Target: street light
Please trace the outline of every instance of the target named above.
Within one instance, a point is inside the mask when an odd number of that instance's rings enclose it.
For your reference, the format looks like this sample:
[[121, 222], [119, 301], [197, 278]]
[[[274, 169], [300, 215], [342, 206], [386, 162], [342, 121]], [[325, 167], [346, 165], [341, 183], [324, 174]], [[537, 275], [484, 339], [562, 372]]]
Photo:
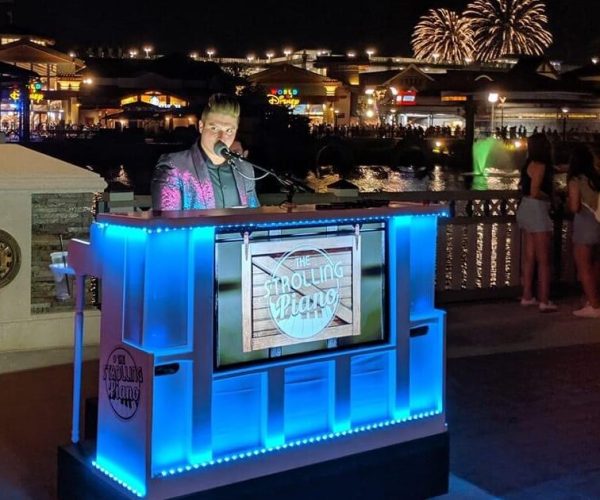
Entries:
[[564, 108], [561, 108], [563, 125], [562, 128], [562, 139], [564, 143], [566, 140], [566, 131], [567, 121], [569, 110], [570, 109], [566, 107], [562, 107]]
[[499, 96], [497, 92], [490, 92], [488, 95], [488, 100], [491, 104], [491, 109], [490, 130], [490, 135], [493, 136], [494, 132], [494, 113], [495, 103], [499, 100]]
[[369, 60], [375, 53], [375, 49], [371, 48], [367, 48], [369, 49], [366, 49], [366, 55], [367, 53]]
[[283, 51], [285, 57], [289, 59], [290, 55], [292, 54], [292, 50], [289, 48], [285, 48]]
[[500, 96], [499, 99], [499, 105], [501, 113], [501, 120], [500, 129], [502, 132], [503, 128], [503, 124], [504, 104], [505, 104], [507, 97], [505, 96]]
[[131, 49], [130, 48], [129, 53], [130, 58], [134, 58], [136, 57], [138, 53], [137, 49]]
[[355, 58], [356, 56], [356, 52], [352, 51], [348, 51], [346, 55], [347, 55], [348, 58]]
[[153, 51], [153, 48], [150, 46], [144, 46], [143, 49], [144, 53], [145, 51], [146, 59], [149, 59], [150, 57], [149, 53]]
[[268, 51], [266, 54], [266, 55], [268, 62], [269, 63], [270, 63], [272, 58], [273, 58], [274, 54], [272, 51]]
[[189, 55], [189, 57], [195, 60], [198, 58], [198, 53], [196, 52], [191, 52]]
[[250, 63], [252, 63], [254, 61], [255, 57], [255, 55], [253, 54], [248, 54], [246, 57], [247, 61]]
[[215, 49], [211, 48], [210, 48], [206, 50], [206, 52], [208, 56], [209, 60], [213, 58], [212, 57], [215, 53]]

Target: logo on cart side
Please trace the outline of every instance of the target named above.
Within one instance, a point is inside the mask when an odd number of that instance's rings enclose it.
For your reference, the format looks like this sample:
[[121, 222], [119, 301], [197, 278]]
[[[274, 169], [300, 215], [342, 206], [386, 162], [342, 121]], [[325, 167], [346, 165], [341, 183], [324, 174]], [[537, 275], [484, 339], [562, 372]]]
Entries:
[[113, 350], [108, 357], [107, 362], [104, 364], [102, 377], [105, 383], [106, 394], [113, 410], [118, 416], [124, 419], [129, 419], [134, 416], [139, 406], [141, 391], [141, 387], [143, 383], [143, 372], [142, 367], [137, 367], [135, 361], [131, 355], [125, 348], [120, 347]]

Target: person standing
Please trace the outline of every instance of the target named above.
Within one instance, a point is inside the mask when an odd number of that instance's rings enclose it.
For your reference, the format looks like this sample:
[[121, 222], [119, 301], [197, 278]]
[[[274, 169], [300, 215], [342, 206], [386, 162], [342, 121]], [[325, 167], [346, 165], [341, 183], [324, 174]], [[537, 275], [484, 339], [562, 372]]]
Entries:
[[234, 144], [239, 123], [240, 107], [236, 98], [225, 94], [215, 94], [210, 97], [199, 122], [200, 138], [190, 149], [162, 155], [159, 159], [155, 169], [151, 188], [153, 209], [159, 211], [223, 208], [242, 206], [247, 207], [256, 207], [260, 205], [255, 189], [254, 170], [251, 164], [240, 158], [231, 163], [215, 152], [215, 146], [219, 141], [231, 149]]
[[[520, 305], [527, 306], [537, 305], [540, 312], [552, 312], [557, 310], [557, 306], [550, 301], [551, 261], [551, 241], [553, 225], [549, 215], [553, 190], [553, 170], [551, 158], [551, 146], [544, 133], [531, 135], [528, 139], [528, 157], [521, 171], [520, 187], [522, 194], [522, 199], [517, 212], [517, 222], [523, 233], [524, 249], [524, 259], [522, 265], [522, 279], [523, 293]], [[534, 276], [537, 269], [537, 299], [534, 293]]]
[[591, 151], [586, 145], [580, 144], [573, 149], [569, 163], [569, 169], [567, 175], [568, 197], [568, 206], [570, 211], [574, 213], [573, 228], [573, 251], [579, 280], [582, 286], [587, 303], [581, 308], [573, 311], [574, 316], [589, 318], [600, 318], [600, 295], [598, 279], [600, 267], [598, 248], [600, 244], [600, 224], [593, 213], [597, 208], [600, 185], [600, 174], [595, 166], [595, 158]]

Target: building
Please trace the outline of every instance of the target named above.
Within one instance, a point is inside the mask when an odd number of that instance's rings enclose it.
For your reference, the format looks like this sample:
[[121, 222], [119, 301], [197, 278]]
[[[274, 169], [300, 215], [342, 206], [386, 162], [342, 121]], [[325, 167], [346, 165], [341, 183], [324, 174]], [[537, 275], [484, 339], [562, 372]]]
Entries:
[[[13, 25], [0, 28], [0, 62], [33, 72], [28, 90], [30, 105], [30, 126], [35, 132], [79, 122], [77, 100], [81, 80], [77, 73], [84, 65], [83, 61], [54, 48], [55, 42], [50, 38], [33, 34], [32, 31]], [[1, 103], [3, 118], [2, 126], [4, 130], [17, 130], [20, 114], [16, 99], [11, 98], [10, 93], [1, 95]]]
[[351, 107], [352, 103], [350, 87], [340, 80], [322, 75], [287, 63], [271, 65], [268, 69], [248, 76], [248, 80], [251, 85], [261, 87], [267, 94], [270, 103], [274, 105], [285, 105], [295, 114], [306, 116], [314, 124], [349, 125], [351, 121]]
[[80, 104], [80, 122], [88, 126], [143, 128], [147, 130], [172, 129], [176, 127], [196, 126], [202, 109], [211, 94], [218, 92], [234, 93], [236, 79], [224, 72], [216, 63], [198, 62], [187, 56], [175, 54], [153, 59], [125, 59], [95, 58], [87, 60], [87, 66], [78, 73], [84, 83], [79, 94]]

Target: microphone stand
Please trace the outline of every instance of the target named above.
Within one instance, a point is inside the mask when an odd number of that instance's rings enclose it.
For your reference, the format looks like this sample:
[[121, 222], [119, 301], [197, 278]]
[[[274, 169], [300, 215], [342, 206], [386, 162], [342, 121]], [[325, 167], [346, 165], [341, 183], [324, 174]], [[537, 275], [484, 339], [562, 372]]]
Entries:
[[253, 168], [263, 172], [272, 176], [285, 188], [286, 196], [286, 203], [293, 205], [293, 197], [296, 192], [314, 192], [314, 190], [305, 184], [305, 182], [291, 175], [287, 175], [286, 177], [282, 177], [271, 170], [248, 161], [244, 158], [237, 158], [236, 156], [230, 155], [227, 161], [233, 168], [237, 168], [235, 164], [235, 159], [242, 159], [251, 165]]

